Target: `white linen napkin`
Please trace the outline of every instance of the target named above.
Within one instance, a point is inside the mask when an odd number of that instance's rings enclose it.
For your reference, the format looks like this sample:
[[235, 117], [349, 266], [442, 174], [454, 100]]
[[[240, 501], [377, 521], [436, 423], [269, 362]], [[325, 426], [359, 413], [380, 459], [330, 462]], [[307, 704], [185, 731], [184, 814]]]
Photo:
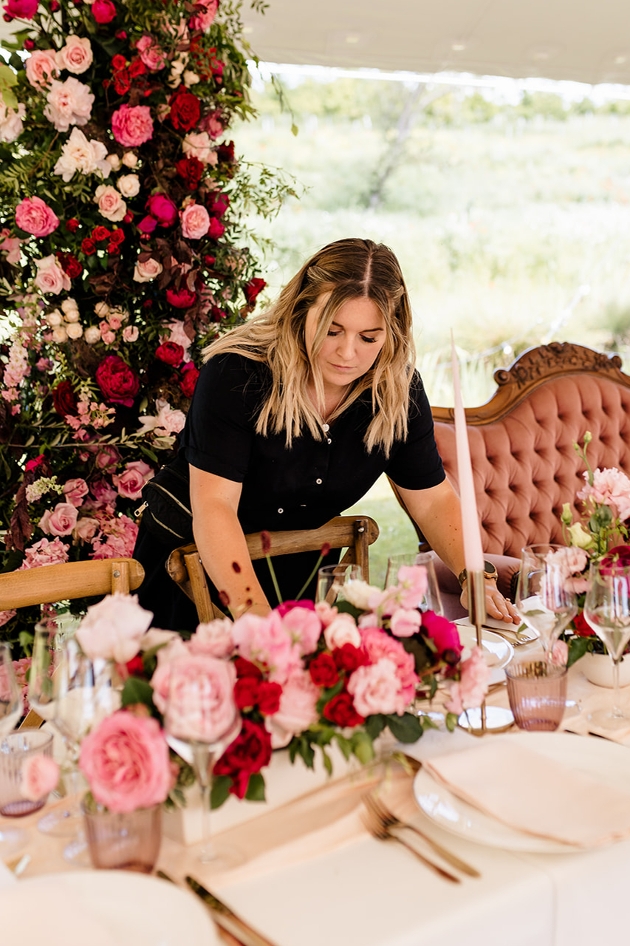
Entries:
[[509, 737], [496, 737], [471, 749], [450, 753], [425, 761], [424, 766], [434, 778], [459, 798], [517, 830], [580, 848], [596, 847], [630, 836], [630, 792], [617, 790], [594, 777], [516, 743]]

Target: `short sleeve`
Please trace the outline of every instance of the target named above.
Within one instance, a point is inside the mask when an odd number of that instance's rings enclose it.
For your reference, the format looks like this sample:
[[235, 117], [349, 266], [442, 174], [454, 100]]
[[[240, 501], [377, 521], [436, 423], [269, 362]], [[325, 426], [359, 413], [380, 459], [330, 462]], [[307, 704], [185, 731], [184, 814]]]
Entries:
[[239, 355], [226, 354], [216, 356], [205, 363], [201, 369], [180, 443], [180, 448], [189, 464], [203, 470], [236, 482], [243, 482], [247, 473], [255, 434], [255, 416], [261, 400], [261, 365]]
[[410, 390], [408, 434], [406, 439], [395, 446], [385, 471], [396, 485], [405, 489], [427, 489], [440, 484], [445, 478], [445, 473], [435, 440], [433, 419], [429, 403], [419, 373], [415, 370]]

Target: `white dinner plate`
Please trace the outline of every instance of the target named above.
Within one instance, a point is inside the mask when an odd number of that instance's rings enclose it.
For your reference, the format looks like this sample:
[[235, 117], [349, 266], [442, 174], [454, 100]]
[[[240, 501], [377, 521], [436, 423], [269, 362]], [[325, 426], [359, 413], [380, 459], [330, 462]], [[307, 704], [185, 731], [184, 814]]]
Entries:
[[[433, 823], [458, 836], [477, 843], [512, 851], [547, 853], [570, 853], [579, 851], [561, 843], [523, 833], [496, 820], [455, 796], [446, 788], [435, 781], [429, 773], [422, 768], [414, 779], [414, 792], [416, 800], [425, 816]], [[522, 741], [525, 747], [599, 779], [614, 788], [625, 791], [630, 783], [630, 753], [627, 747], [604, 740], [559, 733], [514, 733], [508, 738]]]
[[[482, 628], [482, 650], [487, 663], [491, 670], [501, 670], [508, 664], [514, 655], [514, 650], [511, 644], [504, 638], [490, 630]], [[476, 630], [472, 625], [457, 623], [458, 632], [464, 651], [463, 655], [464, 659], [470, 654], [470, 650], [477, 645]]]
[[0, 890], [1, 943], [25, 946], [136, 946], [220, 946], [216, 928], [204, 906], [195, 896], [172, 884], [147, 875], [122, 871], [95, 870], [57, 873], [32, 877]]

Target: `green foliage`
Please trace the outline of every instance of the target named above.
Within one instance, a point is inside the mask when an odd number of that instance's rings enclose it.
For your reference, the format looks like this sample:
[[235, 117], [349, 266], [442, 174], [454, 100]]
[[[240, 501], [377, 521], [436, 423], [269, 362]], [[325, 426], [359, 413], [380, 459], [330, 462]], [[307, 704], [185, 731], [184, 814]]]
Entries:
[[211, 809], [216, 809], [222, 806], [229, 796], [229, 791], [231, 784], [231, 779], [227, 776], [214, 776], [212, 782], [210, 801]]
[[159, 715], [157, 710], [153, 701], [153, 690], [149, 682], [134, 676], [130, 676], [124, 683], [121, 699], [122, 708], [137, 704], [143, 704], [151, 711], [153, 715]]

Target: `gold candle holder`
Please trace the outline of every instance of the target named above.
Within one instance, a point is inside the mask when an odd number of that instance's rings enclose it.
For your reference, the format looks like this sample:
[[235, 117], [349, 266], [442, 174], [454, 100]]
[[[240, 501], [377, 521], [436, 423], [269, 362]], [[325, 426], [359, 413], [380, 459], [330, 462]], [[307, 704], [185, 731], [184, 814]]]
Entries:
[[[498, 733], [507, 731], [514, 723], [513, 713], [507, 707], [487, 706], [485, 698], [480, 707], [466, 710], [461, 714], [458, 720], [458, 725], [473, 735], [482, 736], [488, 733]], [[484, 573], [481, 569], [468, 572], [467, 586], [469, 617], [475, 628], [477, 646], [483, 650], [482, 630], [486, 617], [485, 596], [486, 590]]]

